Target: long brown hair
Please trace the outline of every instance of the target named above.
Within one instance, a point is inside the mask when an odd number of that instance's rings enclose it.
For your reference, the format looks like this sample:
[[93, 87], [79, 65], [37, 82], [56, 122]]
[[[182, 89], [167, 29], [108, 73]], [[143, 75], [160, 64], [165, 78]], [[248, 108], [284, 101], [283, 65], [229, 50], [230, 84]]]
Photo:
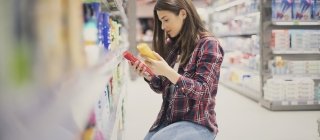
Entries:
[[175, 43], [175, 45], [181, 46], [180, 51], [182, 57], [181, 58], [181, 64], [183, 65], [187, 63], [201, 35], [209, 36], [210, 35], [208, 31], [205, 27], [198, 14], [191, 0], [157, 0], [157, 1], [154, 8], [154, 21], [155, 19], [154, 25], [153, 46], [155, 51], [160, 54], [163, 58], [166, 58], [168, 54], [170, 49], [166, 44], [166, 36], [165, 32], [161, 29], [161, 24], [162, 24], [158, 17], [157, 12], [157, 11], [162, 10], [170, 11], [176, 15], [178, 15], [180, 11], [180, 10], [184, 9], [186, 11], [187, 15], [184, 22], [181, 30], [179, 34], [180, 34]]

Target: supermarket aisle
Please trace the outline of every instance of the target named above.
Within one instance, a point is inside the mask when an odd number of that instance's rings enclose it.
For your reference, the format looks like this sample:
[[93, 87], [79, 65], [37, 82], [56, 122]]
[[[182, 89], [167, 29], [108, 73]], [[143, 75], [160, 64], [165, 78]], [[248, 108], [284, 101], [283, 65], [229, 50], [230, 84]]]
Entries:
[[[243, 140], [320, 140], [318, 133], [316, 120], [320, 117], [320, 111], [304, 111], [282, 112], [275, 112], [269, 111], [261, 107], [254, 102], [222, 86], [221, 85], [218, 92], [216, 109], [218, 122], [220, 131], [216, 139], [217, 140], [234, 140], [238, 139]], [[128, 91], [127, 114], [126, 123], [127, 127], [126, 140], [142, 140], [151, 125], [155, 119], [160, 108], [161, 100], [161, 96], [153, 93], [146, 83], [140, 78], [133, 82], [129, 81]]]

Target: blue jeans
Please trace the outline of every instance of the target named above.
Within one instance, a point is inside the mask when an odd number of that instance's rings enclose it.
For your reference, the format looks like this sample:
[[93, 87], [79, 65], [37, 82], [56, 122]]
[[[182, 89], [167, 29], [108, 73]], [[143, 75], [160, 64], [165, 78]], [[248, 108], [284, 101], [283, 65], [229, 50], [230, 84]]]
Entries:
[[215, 138], [215, 136], [213, 132], [209, 131], [209, 129], [201, 125], [194, 123], [186, 121], [180, 121], [182, 122], [177, 122], [172, 124], [165, 127], [160, 126], [157, 130], [150, 132], [145, 136], [144, 140], [214, 140]]

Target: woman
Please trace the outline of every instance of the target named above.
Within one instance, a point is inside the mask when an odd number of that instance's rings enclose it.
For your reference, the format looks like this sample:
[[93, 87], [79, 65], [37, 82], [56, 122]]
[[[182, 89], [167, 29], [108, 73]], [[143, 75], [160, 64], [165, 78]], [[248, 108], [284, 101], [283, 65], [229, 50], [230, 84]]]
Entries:
[[155, 5], [154, 10], [154, 20], [155, 18], [153, 44], [154, 50], [158, 60], [153, 60], [146, 57], [145, 64], [153, 71], [156, 76], [151, 77], [145, 73], [145, 68], [142, 64], [138, 62], [131, 64], [133, 69], [138, 73], [145, 78], [155, 92], [162, 94], [163, 100], [162, 106], [157, 118], [144, 140], [213, 140], [218, 132], [215, 113], [214, 109], [220, 71], [220, 66], [222, 62], [224, 53], [217, 40], [211, 36], [204, 26], [191, 0], [158, 0]]

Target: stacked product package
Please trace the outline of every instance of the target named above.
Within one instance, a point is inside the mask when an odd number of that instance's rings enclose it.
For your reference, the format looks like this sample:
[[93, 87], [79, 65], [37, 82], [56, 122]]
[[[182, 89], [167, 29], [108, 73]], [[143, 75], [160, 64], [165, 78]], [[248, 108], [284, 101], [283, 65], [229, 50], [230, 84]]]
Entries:
[[267, 79], [266, 85], [264, 88], [264, 97], [266, 100], [275, 101], [302, 101], [313, 100], [315, 99], [314, 86], [314, 82], [312, 79], [308, 78], [295, 78], [287, 79], [277, 78]]
[[271, 48], [277, 50], [286, 50], [290, 48], [290, 49], [299, 50], [310, 50], [319, 49], [320, 47], [320, 30], [272, 30], [272, 35]]
[[317, 87], [315, 89], [315, 98], [316, 100], [320, 100], [320, 82]]
[[291, 74], [310, 75], [315, 75], [320, 74], [320, 61], [315, 60], [311, 61], [299, 61], [287, 60], [283, 60], [282, 57], [275, 57], [275, 59], [270, 61], [268, 66], [270, 70], [273, 75], [286, 75]]
[[276, 49], [289, 49], [290, 47], [290, 35], [288, 30], [272, 30], [271, 47], [271, 48]]
[[296, 49], [315, 49], [319, 48], [320, 44], [320, 31], [318, 30], [289, 30], [289, 31], [291, 38], [291, 48]]
[[320, 8], [320, 0], [273, 0], [272, 3], [272, 20], [275, 21], [315, 21], [319, 20], [320, 14], [319, 16]]

